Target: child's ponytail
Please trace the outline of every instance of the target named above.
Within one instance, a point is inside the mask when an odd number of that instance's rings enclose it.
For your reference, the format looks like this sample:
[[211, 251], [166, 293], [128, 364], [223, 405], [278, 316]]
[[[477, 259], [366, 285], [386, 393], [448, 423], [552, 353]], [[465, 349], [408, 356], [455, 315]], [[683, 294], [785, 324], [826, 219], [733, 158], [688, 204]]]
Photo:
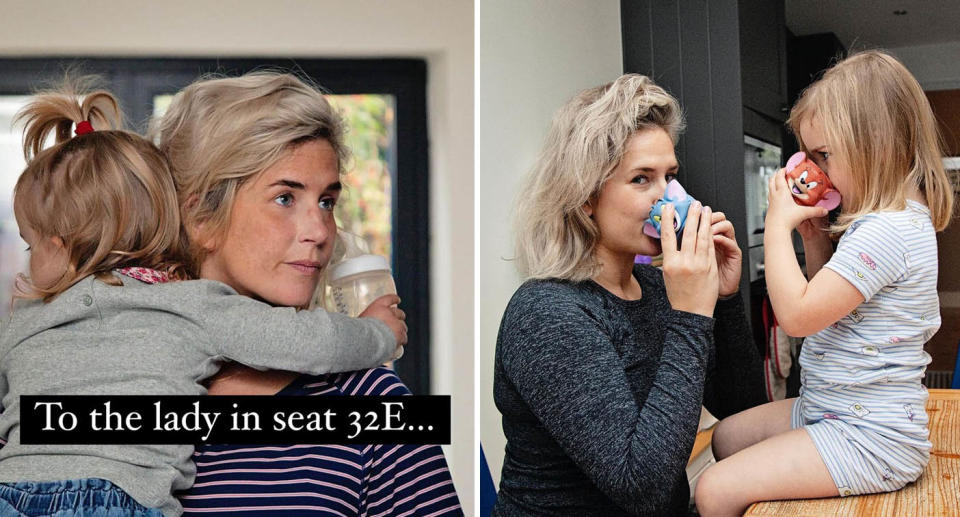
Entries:
[[181, 227], [175, 185], [166, 159], [155, 146], [137, 134], [120, 130], [123, 118], [116, 98], [104, 90], [88, 91], [93, 82], [91, 78], [67, 79], [62, 88], [37, 94], [15, 119], [25, 125], [23, 149], [28, 164], [14, 188], [14, 209], [19, 224], [27, 225], [38, 238], [57, 238], [67, 255], [66, 269], [58, 279], [41, 286], [30, 280], [27, 295], [49, 300], [85, 277], [93, 276], [113, 286], [121, 283], [111, 272], [124, 267], [137, 266], [163, 271], [178, 279], [188, 278], [191, 269], [186, 251], [186, 236]]
[[42, 151], [50, 134], [54, 135], [54, 144], [60, 144], [72, 139], [76, 135], [74, 127], [85, 121], [89, 122], [95, 130], [114, 130], [122, 128], [123, 119], [119, 104], [112, 94], [102, 89], [83, 94], [95, 84], [96, 78], [88, 77], [67, 78], [59, 89], [38, 93], [19, 113], [14, 123], [24, 123], [23, 153], [28, 162]]

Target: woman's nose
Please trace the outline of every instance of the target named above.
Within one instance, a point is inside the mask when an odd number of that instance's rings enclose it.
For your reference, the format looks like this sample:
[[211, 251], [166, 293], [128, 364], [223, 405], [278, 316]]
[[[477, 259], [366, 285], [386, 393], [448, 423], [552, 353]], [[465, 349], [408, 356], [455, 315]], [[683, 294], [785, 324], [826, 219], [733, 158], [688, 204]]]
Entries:
[[317, 207], [308, 211], [301, 216], [300, 227], [300, 240], [303, 242], [311, 242], [318, 245], [324, 244], [331, 236], [331, 220], [334, 218], [332, 213]]
[[665, 176], [659, 178], [655, 180], [656, 192], [658, 199], [663, 198], [665, 193], [666, 187], [669, 182], [667, 180]]

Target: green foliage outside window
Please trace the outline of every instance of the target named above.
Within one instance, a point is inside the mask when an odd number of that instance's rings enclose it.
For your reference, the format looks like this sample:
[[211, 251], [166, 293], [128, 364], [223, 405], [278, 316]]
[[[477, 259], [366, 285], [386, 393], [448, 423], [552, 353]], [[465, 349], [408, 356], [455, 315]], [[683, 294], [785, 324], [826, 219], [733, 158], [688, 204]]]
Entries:
[[370, 247], [370, 252], [390, 258], [391, 254], [391, 199], [390, 148], [393, 138], [395, 110], [392, 96], [382, 95], [337, 95], [328, 97], [333, 105], [341, 111], [347, 126], [346, 143], [352, 154], [352, 158], [346, 165], [346, 172], [341, 179], [344, 189], [335, 213], [340, 228], [363, 238]]

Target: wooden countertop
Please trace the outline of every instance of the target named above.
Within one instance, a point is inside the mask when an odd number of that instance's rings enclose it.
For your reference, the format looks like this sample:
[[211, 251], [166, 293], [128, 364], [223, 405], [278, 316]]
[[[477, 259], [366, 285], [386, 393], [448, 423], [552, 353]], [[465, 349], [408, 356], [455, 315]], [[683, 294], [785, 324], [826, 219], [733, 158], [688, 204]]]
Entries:
[[688, 461], [688, 465], [699, 455], [707, 449], [711, 444], [711, 440], [715, 425], [714, 426], [706, 430], [698, 432], [695, 441], [690, 457]]
[[930, 439], [933, 445], [929, 464], [919, 480], [896, 492], [839, 498], [763, 502], [752, 505], [744, 516], [802, 516], [817, 517], [828, 516], [845, 517], [960, 516], [960, 390], [932, 389], [926, 408], [930, 419]]

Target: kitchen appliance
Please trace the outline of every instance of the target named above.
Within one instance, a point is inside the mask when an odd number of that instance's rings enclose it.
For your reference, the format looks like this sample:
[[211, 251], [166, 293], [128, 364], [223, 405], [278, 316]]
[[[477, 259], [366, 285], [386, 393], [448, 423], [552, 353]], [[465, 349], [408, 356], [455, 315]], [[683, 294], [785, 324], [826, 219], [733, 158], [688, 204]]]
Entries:
[[745, 134], [744, 139], [744, 158], [745, 192], [747, 223], [747, 231], [749, 270], [751, 282], [763, 277], [764, 266], [763, 259], [763, 239], [764, 221], [767, 209], [768, 181], [781, 167], [781, 148], [777, 146]]

